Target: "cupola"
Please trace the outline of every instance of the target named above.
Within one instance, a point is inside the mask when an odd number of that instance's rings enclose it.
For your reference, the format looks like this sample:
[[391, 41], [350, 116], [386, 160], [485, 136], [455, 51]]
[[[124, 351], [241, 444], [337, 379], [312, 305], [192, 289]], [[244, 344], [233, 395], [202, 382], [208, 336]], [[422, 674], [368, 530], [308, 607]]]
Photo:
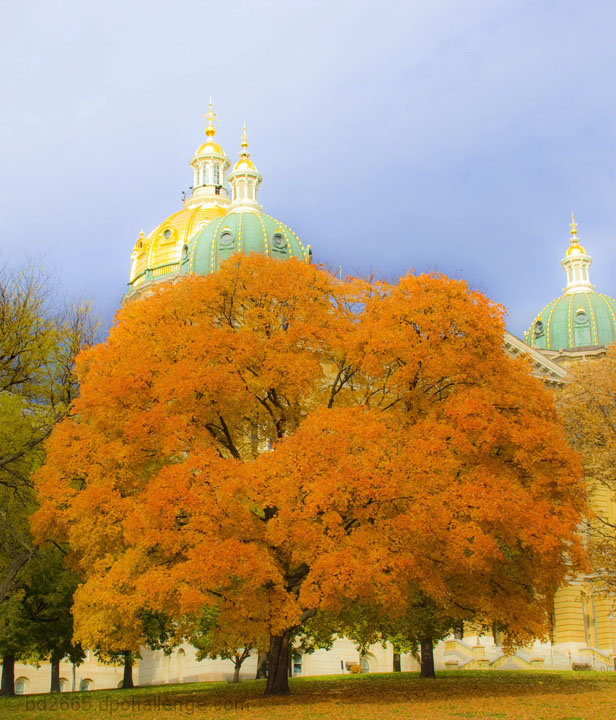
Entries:
[[584, 247], [579, 243], [577, 225], [572, 212], [571, 221], [571, 229], [570, 244], [565, 257], [561, 263], [567, 275], [567, 284], [563, 290], [565, 294], [569, 294], [593, 290], [594, 286], [589, 282], [589, 269], [592, 262], [592, 258], [586, 254]]
[[231, 189], [231, 207], [232, 211], [248, 211], [252, 210], [256, 212], [260, 211], [261, 207], [257, 200], [257, 195], [259, 186], [262, 180], [262, 176], [258, 172], [256, 167], [251, 159], [248, 150], [248, 143], [246, 133], [246, 125], [244, 124], [243, 132], [241, 140], [241, 147], [240, 156], [229, 176], [229, 182]]
[[228, 206], [229, 200], [227, 186], [227, 173], [231, 163], [220, 146], [214, 139], [216, 132], [213, 122], [216, 117], [212, 107], [211, 97], [208, 112], [203, 116], [207, 121], [205, 132], [206, 136], [206, 142], [200, 145], [190, 163], [193, 170], [193, 183], [191, 195], [185, 199], [185, 207], [190, 207], [207, 204]]

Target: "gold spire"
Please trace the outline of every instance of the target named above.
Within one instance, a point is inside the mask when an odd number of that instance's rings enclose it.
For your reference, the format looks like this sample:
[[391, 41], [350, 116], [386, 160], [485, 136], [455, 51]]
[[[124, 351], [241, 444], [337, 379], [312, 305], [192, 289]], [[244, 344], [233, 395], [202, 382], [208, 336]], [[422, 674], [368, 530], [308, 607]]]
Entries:
[[574, 214], [572, 211], [571, 217], [571, 221], [570, 226], [571, 230], [570, 245], [567, 251], [567, 256], [581, 254], [585, 254], [585, 249], [579, 244], [577, 225], [574, 218]]
[[205, 131], [206, 135], [210, 138], [214, 137], [216, 132], [215, 128], [213, 124], [213, 120], [217, 118], [216, 113], [213, 113], [212, 100], [210, 95], [209, 104], [209, 108], [208, 113], [201, 116], [208, 121]]
[[248, 143], [246, 131], [246, 124], [244, 121], [241, 142], [240, 157], [233, 168], [233, 172], [250, 170], [256, 172], [256, 167], [250, 158], [250, 154], [248, 150]]

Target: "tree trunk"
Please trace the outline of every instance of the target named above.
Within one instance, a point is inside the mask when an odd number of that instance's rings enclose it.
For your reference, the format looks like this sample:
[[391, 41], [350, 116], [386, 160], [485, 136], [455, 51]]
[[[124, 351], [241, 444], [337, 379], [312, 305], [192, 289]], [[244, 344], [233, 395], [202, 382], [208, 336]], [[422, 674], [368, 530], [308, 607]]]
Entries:
[[51, 677], [50, 692], [52, 693], [61, 691], [60, 680], [60, 661], [52, 659], [51, 662]]
[[0, 692], [0, 696], [11, 696], [15, 695], [15, 687], [14, 668], [15, 660], [14, 656], [8, 655], [2, 657], [2, 672]]
[[240, 675], [241, 663], [236, 663], [235, 666], [234, 670], [233, 683], [239, 683], [240, 679]]
[[393, 672], [401, 672], [401, 658], [400, 653], [394, 652], [393, 655]]
[[267, 678], [267, 654], [259, 650], [257, 658], [257, 670], [255, 679]]
[[270, 645], [268, 655], [268, 674], [265, 695], [285, 695], [289, 694], [288, 670], [289, 664], [289, 643], [291, 631], [290, 630], [279, 636], [270, 636]]
[[122, 685], [122, 689], [130, 689], [134, 688], [133, 677], [132, 675], [133, 661], [132, 655], [130, 651], [123, 651], [124, 659], [124, 669]]
[[420, 677], [427, 678], [435, 678], [433, 647], [433, 642], [431, 637], [421, 639], [421, 666]]

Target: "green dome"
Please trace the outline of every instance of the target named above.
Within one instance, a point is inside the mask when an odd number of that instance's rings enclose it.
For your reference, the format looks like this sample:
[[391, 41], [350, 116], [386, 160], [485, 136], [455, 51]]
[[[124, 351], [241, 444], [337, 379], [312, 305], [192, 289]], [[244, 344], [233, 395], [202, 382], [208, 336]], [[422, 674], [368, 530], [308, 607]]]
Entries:
[[282, 260], [293, 257], [309, 262], [309, 251], [305, 249], [295, 233], [285, 224], [268, 215], [258, 212], [248, 211], [232, 211], [221, 217], [211, 221], [201, 230], [196, 233], [182, 251], [181, 274], [209, 274], [218, 270], [222, 261], [237, 252], [249, 253], [254, 252]]
[[527, 344], [538, 349], [559, 351], [567, 349], [601, 347], [616, 341], [616, 299], [589, 290], [588, 291], [566, 294], [550, 302], [535, 319], [524, 336]]

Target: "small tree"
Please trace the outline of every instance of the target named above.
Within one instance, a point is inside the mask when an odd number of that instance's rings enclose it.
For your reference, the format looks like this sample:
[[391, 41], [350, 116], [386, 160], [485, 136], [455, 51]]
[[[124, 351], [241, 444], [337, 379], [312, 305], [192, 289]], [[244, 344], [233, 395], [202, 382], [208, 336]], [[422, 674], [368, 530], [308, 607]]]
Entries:
[[75, 663], [84, 658], [81, 648], [72, 642], [72, 621], [71, 608], [74, 589], [76, 584], [74, 575], [64, 567], [62, 553], [56, 547], [48, 547], [39, 551], [18, 575], [19, 584], [7, 599], [0, 606], [0, 650], [5, 660], [3, 664], [3, 694], [12, 695], [13, 667], [15, 660], [36, 663], [48, 660], [51, 664], [51, 692], [60, 691], [59, 663], [63, 658], [68, 657]]
[[[405, 590], [406, 604], [400, 613], [397, 607], [391, 608], [387, 604], [380, 606], [351, 603], [345, 606], [336, 618], [328, 618], [319, 622], [316, 626], [325, 627], [335, 627], [337, 635], [348, 637], [354, 641], [360, 653], [365, 653], [371, 645], [378, 643], [391, 645], [396, 656], [403, 652], [412, 653], [420, 657], [420, 677], [435, 677], [433, 652], [434, 644], [448, 635], [456, 620], [439, 608], [434, 601], [419, 590], [408, 587]], [[317, 642], [319, 646], [327, 646], [323, 636]], [[307, 624], [311, 630], [316, 629], [311, 622]]]
[[196, 628], [191, 633], [189, 638], [191, 643], [197, 650], [197, 658], [202, 659], [206, 657], [230, 660], [234, 666], [233, 683], [239, 682], [241, 667], [245, 660], [249, 658], [256, 650], [260, 642], [254, 638], [247, 638], [241, 634], [242, 628], [221, 624], [220, 615], [220, 608], [212, 607], [206, 607], [198, 621]]
[[[0, 641], [3, 664], [2, 694], [13, 695], [14, 661], [41, 656], [40, 635], [33, 632], [32, 623], [41, 621], [40, 607], [47, 608], [48, 595], [41, 599], [40, 573], [43, 562], [30, 569], [28, 565], [39, 551], [30, 534], [29, 517], [36, 505], [31, 476], [43, 459], [43, 447], [55, 424], [67, 415], [77, 392], [77, 382], [73, 372], [74, 356], [94, 338], [95, 326], [88, 303], [63, 305], [57, 301], [48, 278], [31, 266], [22, 271], [0, 270], [0, 415], [3, 421], [0, 425]], [[34, 596], [40, 603], [32, 605]]]
[[19, 660], [25, 661], [31, 658], [36, 652], [35, 641], [31, 619], [24, 606], [24, 590], [14, 590], [9, 597], [0, 605], [0, 652], [2, 660], [2, 674], [0, 690], [0, 696], [11, 696], [15, 694], [14, 687], [15, 676], [14, 669], [15, 662]]
[[50, 692], [60, 692], [60, 663], [65, 657], [75, 664], [80, 664], [86, 655], [80, 645], [73, 642], [73, 620], [72, 609], [74, 593], [77, 587], [77, 575], [64, 564], [65, 552], [52, 544], [40, 549], [23, 574], [27, 590], [28, 604], [32, 609], [30, 613], [35, 640], [36, 654], [38, 658], [49, 661], [51, 668]]

